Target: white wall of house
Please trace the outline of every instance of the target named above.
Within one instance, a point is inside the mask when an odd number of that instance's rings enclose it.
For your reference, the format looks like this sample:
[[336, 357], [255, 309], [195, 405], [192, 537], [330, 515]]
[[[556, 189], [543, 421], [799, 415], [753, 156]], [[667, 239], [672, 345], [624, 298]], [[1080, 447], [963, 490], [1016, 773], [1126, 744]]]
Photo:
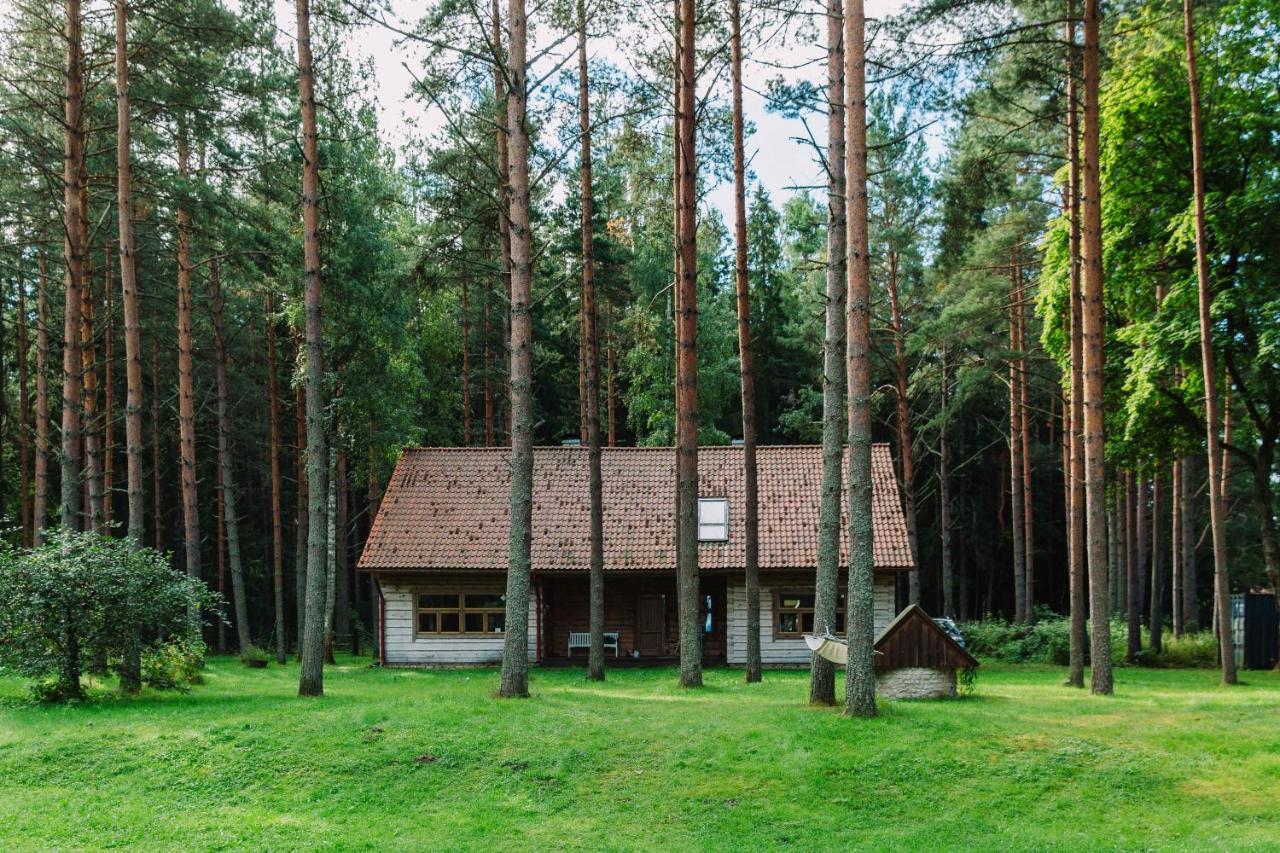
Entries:
[[[812, 589], [812, 581], [807, 585], [791, 580], [776, 580], [766, 577], [761, 580], [760, 613], [761, 662], [765, 665], [808, 665], [811, 654], [803, 638], [774, 638], [773, 613], [773, 590], [794, 591]], [[727, 632], [727, 663], [737, 665], [746, 664], [747, 614], [745, 579], [731, 576], [728, 581]], [[874, 622], [876, 635], [895, 617], [895, 574], [877, 572], [874, 577]]]
[[[443, 578], [420, 582], [382, 583], [382, 592], [385, 599], [385, 660], [388, 665], [431, 666], [500, 665], [505, 639], [505, 634], [479, 635], [441, 635], [417, 636], [415, 630], [415, 592], [422, 590], [437, 590], [443, 592], [494, 591], [502, 589], [502, 582], [492, 583], [473, 580], [454, 582]], [[537, 638], [537, 599], [531, 587], [528, 632], [528, 651], [530, 662], [535, 661]]]

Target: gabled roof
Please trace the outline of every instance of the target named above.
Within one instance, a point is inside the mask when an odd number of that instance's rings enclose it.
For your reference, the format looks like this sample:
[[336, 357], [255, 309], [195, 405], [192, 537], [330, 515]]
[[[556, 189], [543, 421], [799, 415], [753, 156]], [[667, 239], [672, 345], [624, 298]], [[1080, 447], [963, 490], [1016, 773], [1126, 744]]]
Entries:
[[[505, 570], [507, 565], [509, 494], [509, 448], [424, 448], [406, 450], [396, 466], [358, 566], [374, 571], [426, 569]], [[674, 569], [675, 453], [672, 448], [605, 448], [603, 454], [605, 569], [616, 571]], [[763, 446], [758, 448], [760, 567], [766, 569], [815, 567], [822, 463], [820, 446]], [[584, 447], [547, 447], [535, 449], [532, 557], [534, 570], [587, 570], [589, 554], [588, 450]], [[729, 498], [729, 541], [699, 544], [699, 563], [705, 569], [741, 569], [744, 565], [743, 448], [737, 446], [699, 448], [700, 496]], [[873, 445], [874, 556], [877, 569], [908, 569], [912, 564], [889, 446]], [[847, 561], [847, 537], [842, 535], [842, 566]]]
[[978, 661], [935, 623], [919, 605], [910, 605], [885, 627], [874, 643], [876, 669], [889, 669], [907, 667], [940, 668], [965, 668], [978, 666]]

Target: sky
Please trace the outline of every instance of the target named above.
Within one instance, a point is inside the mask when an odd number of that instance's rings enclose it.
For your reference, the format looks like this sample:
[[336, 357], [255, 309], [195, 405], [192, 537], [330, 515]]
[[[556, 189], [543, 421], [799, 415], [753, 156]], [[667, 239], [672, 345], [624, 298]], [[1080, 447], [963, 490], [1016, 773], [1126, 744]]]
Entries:
[[[751, 170], [779, 206], [802, 187], [826, 184], [810, 146], [797, 140], [807, 137], [804, 122], [768, 112], [761, 94], [768, 79], [782, 74], [790, 80], [806, 78], [824, 86], [825, 66], [824, 24], [818, 23], [819, 33], [811, 45], [793, 45], [750, 52], [744, 58], [744, 113], [756, 131], [746, 140], [745, 151]], [[406, 119], [411, 120], [421, 132], [440, 127], [443, 120], [408, 95], [414, 78], [411, 72], [421, 61], [411, 46], [397, 45], [398, 36], [389, 30], [374, 25], [354, 29], [348, 39], [353, 58], [370, 59], [374, 76], [373, 89], [377, 97], [381, 130], [390, 143], [404, 143]], [[590, 55], [625, 69], [632, 67], [617, 39], [609, 38], [589, 42]], [[275, 0], [281, 39], [291, 42], [296, 31], [295, 0]], [[391, 13], [409, 28], [425, 7], [421, 0], [390, 0]], [[731, 184], [722, 184], [711, 189], [708, 202], [719, 209], [727, 221], [732, 221], [733, 197]], [[906, 0], [867, 0], [867, 15], [871, 18], [888, 16], [903, 7]], [[825, 142], [825, 124], [820, 116], [810, 118], [811, 131], [821, 144]], [[825, 4], [811, 0], [812, 9], [819, 12]], [[793, 71], [780, 69], [806, 66]]]

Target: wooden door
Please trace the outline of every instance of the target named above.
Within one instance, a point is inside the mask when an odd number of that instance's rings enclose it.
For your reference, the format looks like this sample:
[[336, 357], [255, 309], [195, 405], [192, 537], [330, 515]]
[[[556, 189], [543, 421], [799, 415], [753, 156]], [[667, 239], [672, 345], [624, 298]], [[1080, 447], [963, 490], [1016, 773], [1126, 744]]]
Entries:
[[642, 595], [638, 598], [637, 611], [637, 648], [642, 656], [653, 657], [661, 655], [666, 645], [666, 604], [664, 595]]

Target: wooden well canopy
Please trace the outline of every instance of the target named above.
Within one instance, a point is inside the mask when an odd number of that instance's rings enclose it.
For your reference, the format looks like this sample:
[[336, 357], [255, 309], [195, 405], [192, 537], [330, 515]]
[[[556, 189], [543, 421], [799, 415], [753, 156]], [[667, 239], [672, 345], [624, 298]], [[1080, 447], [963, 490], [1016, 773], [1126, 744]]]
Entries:
[[965, 669], [978, 666], [978, 661], [935, 623], [919, 605], [909, 605], [882, 632], [874, 644], [876, 669], [883, 670], [904, 668]]

